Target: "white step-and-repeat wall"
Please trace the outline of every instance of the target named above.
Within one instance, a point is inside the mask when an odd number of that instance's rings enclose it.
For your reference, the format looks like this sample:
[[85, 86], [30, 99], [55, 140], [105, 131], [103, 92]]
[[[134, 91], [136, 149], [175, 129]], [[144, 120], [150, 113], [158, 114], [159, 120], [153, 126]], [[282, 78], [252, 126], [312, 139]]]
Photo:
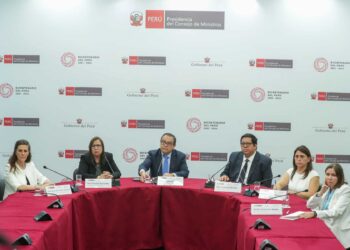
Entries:
[[124, 177], [136, 175], [138, 166], [150, 149], [158, 148], [160, 136], [165, 132], [174, 133], [178, 138], [177, 148], [187, 154], [191, 177], [206, 178], [226, 163], [230, 152], [239, 150], [240, 135], [249, 132], [258, 136], [258, 150], [272, 158], [274, 174], [282, 174], [291, 166], [294, 148], [303, 144], [309, 147], [314, 158], [314, 167], [323, 176], [324, 168], [331, 162], [342, 162], [348, 180], [350, 175], [350, 115], [350, 49], [350, 1], [342, 0], [288, 0], [283, 1], [261, 0], [151, 1], [133, 0], [1, 0], [0, 5], [0, 161], [2, 175], [16, 140], [24, 138], [31, 142], [34, 162], [42, 172], [56, 182], [62, 178], [41, 168], [46, 165], [69, 176], [78, 165], [80, 154], [88, 149], [89, 140], [97, 135], [104, 139], [106, 150], [112, 153]]

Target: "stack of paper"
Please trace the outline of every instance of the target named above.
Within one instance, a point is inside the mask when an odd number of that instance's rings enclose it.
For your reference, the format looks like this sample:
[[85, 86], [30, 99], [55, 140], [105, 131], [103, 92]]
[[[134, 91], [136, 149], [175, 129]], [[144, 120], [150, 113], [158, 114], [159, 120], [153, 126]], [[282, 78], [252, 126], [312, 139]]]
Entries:
[[287, 215], [281, 216], [280, 219], [292, 220], [296, 220], [300, 218], [300, 216], [299, 218], [300, 214], [305, 213], [302, 211], [298, 211]]

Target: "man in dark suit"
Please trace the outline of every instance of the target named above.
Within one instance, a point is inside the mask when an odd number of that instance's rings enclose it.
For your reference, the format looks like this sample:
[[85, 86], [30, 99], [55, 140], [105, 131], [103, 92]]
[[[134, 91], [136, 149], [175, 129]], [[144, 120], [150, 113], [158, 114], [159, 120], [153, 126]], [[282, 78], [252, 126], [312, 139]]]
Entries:
[[244, 184], [253, 184], [254, 182], [266, 180], [260, 184], [267, 187], [271, 187], [272, 170], [271, 169], [272, 162], [270, 158], [257, 152], [257, 139], [254, 135], [247, 133], [242, 136], [240, 140], [241, 150], [240, 152], [233, 152], [230, 156], [229, 161], [226, 166], [224, 170], [221, 174], [220, 180], [225, 181], [240, 182]]
[[[175, 150], [176, 142], [176, 137], [170, 133], [166, 133], [162, 135], [160, 142], [160, 148], [156, 150], [149, 151], [147, 157], [142, 164], [140, 164], [138, 169], [140, 177], [140, 181], [144, 182], [147, 179], [151, 177], [162, 176], [178, 176], [187, 178], [189, 173], [188, 167], [186, 161], [186, 155], [179, 151]], [[146, 173], [150, 169], [150, 174]]]

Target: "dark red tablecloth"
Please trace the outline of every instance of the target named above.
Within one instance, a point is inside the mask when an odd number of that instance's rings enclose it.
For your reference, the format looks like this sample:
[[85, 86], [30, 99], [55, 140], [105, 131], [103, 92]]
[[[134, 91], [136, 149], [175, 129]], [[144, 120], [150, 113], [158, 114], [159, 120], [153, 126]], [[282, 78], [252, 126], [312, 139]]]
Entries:
[[95, 249], [142, 249], [157, 248], [162, 246], [162, 241], [160, 231], [160, 217], [161, 213], [160, 206], [160, 197], [161, 188], [155, 185], [136, 182], [132, 182], [131, 179], [121, 179], [121, 186], [110, 189], [84, 189], [88, 191], [74, 200], [74, 237], [75, 241], [74, 245], [74, 249], [78, 250]]
[[[237, 249], [242, 250], [254, 250], [259, 242], [257, 239], [282, 239], [280, 240], [276, 240], [276, 245], [281, 249], [294, 249], [292, 248], [282, 248], [277, 243], [281, 242], [281, 246], [286, 244], [285, 238], [295, 239], [297, 241], [303, 242], [305, 248], [310, 247], [313, 243], [315, 239], [326, 239], [325, 243], [337, 241], [339, 243], [334, 245], [331, 250], [344, 249], [329, 229], [321, 219], [314, 218], [312, 219], [284, 220], [280, 219], [280, 215], [250, 215], [249, 205], [247, 204], [241, 206], [241, 211], [238, 217], [237, 234]], [[292, 213], [298, 211], [307, 211], [306, 206], [299, 203], [295, 204], [291, 204], [291, 208], [287, 208], [283, 209], [283, 214]], [[252, 227], [257, 219], [261, 218], [271, 227], [271, 230], [257, 230]], [[297, 197], [294, 199], [301, 199]], [[326, 247], [321, 249], [327, 249]]]
[[[83, 188], [76, 194], [59, 196], [64, 204], [64, 209], [49, 209], [45, 208], [57, 197], [34, 197], [32, 193], [21, 192], [13, 194], [0, 204], [0, 233], [5, 234], [11, 242], [24, 233], [28, 233], [33, 241], [33, 245], [21, 247], [25, 249], [55, 249], [59, 250], [74, 249], [146, 249], [162, 247], [162, 241], [160, 233], [160, 196], [161, 188], [154, 185], [134, 182], [130, 179], [122, 179], [120, 187], [114, 187], [110, 189], [87, 189]], [[52, 216], [53, 221], [43, 222], [37, 222], [32, 218], [43, 209]]]
[[231, 249], [235, 250], [236, 232], [236, 225], [239, 208], [239, 202], [231, 193], [219, 193], [215, 192], [211, 189], [203, 189], [205, 180], [194, 179], [189, 180], [185, 180], [185, 186], [180, 188], [166, 187], [162, 188], [161, 206], [162, 214], [161, 218], [162, 224], [162, 233], [165, 249]]
[[[17, 193], [10, 196], [0, 204], [0, 231], [12, 242], [17, 238], [25, 233], [28, 233], [33, 242], [32, 246], [24, 247], [24, 249], [73, 249], [73, 227], [72, 220], [72, 198], [69, 196], [60, 196], [64, 204], [64, 209], [50, 209], [46, 208], [51, 202], [57, 199], [55, 196], [51, 197], [41, 196], [34, 196], [33, 193], [21, 192], [23, 193]], [[34, 216], [44, 210], [52, 217], [53, 221], [37, 222], [34, 220]]]
[[[327, 250], [344, 249], [338, 240], [334, 238], [320, 238], [316, 237], [312, 238], [292, 237], [283, 238], [279, 237], [269, 237], [269, 240], [274, 244], [281, 250]], [[256, 239], [255, 250], [260, 250], [260, 244], [266, 239], [263, 237], [259, 237], [257, 238]]]

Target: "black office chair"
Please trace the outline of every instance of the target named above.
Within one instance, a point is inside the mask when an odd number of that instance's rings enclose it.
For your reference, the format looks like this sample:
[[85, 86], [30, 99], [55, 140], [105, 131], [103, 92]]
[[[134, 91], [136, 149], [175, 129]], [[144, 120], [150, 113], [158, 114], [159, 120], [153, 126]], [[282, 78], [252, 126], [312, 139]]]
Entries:
[[78, 168], [76, 168], [73, 172], [73, 180], [75, 181], [76, 180], [76, 176], [78, 173]]
[[1, 178], [0, 179], [0, 201], [4, 200], [3, 199], [5, 188], [5, 179]]

